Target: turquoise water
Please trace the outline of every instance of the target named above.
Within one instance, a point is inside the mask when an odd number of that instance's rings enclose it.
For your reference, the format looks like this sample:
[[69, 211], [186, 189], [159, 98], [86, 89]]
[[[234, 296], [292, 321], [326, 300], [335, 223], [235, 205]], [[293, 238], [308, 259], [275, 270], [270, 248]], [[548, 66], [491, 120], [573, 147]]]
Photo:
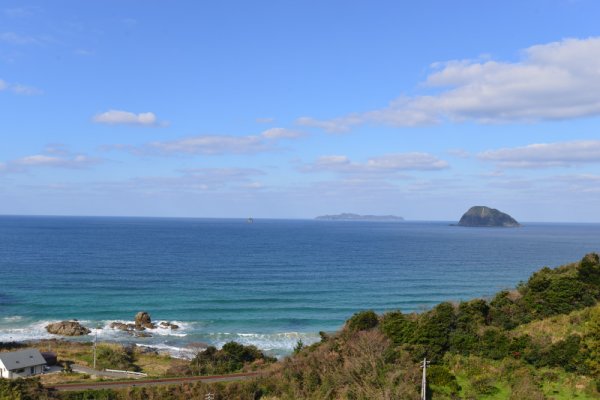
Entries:
[[[91, 327], [99, 326], [98, 334], [101, 339], [131, 342], [165, 348], [177, 353], [186, 343], [200, 341], [220, 345], [229, 340], [255, 344], [276, 354], [286, 354], [300, 338], [306, 343], [317, 340], [318, 332], [337, 330], [349, 316], [361, 309], [416, 311], [423, 310], [445, 300], [458, 300], [490, 295], [503, 288], [513, 287], [543, 265], [554, 266], [579, 259], [587, 252], [600, 251], [600, 224], [527, 224], [520, 229], [468, 228], [450, 226], [448, 222], [343, 222], [300, 220], [257, 220], [252, 224], [236, 219], [180, 219], [61, 217], [0, 217], [0, 341], [50, 337], [43, 328], [49, 321], [76, 318]], [[139, 310], [148, 311], [156, 321], [175, 321], [183, 327], [179, 331], [155, 330], [152, 338], [134, 338], [108, 327], [111, 321], [130, 321]]]

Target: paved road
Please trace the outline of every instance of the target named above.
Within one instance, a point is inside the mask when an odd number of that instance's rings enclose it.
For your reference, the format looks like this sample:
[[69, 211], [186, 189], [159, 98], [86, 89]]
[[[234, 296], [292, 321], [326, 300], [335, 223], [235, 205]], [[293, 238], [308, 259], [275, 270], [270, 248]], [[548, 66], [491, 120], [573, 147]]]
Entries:
[[170, 385], [201, 381], [206, 383], [235, 381], [248, 379], [259, 375], [258, 371], [250, 373], [244, 373], [224, 375], [202, 376], [176, 378], [146, 379], [131, 381], [119, 381], [73, 384], [66, 384], [50, 386], [47, 388], [59, 391], [78, 391], [92, 389], [117, 389], [135, 386], [147, 386]]

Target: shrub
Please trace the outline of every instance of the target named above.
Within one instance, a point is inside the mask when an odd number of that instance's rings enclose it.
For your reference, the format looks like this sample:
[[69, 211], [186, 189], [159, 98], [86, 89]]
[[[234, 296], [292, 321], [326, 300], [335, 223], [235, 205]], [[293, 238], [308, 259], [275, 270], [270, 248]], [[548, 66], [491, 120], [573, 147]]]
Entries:
[[475, 392], [480, 395], [490, 396], [498, 393], [499, 389], [493, 384], [494, 382], [493, 378], [486, 376], [480, 376], [475, 378], [470, 382]]
[[12, 380], [0, 378], [0, 400], [37, 400], [48, 399], [48, 392], [40, 383], [38, 379], [18, 379]]
[[497, 360], [501, 359], [509, 355], [510, 342], [506, 333], [497, 328], [489, 328], [482, 334], [479, 351], [482, 356]]
[[117, 347], [112, 345], [100, 345], [97, 349], [97, 367], [104, 369], [110, 369], [131, 370], [136, 371], [140, 368], [133, 363], [135, 361], [133, 348], [126, 346]]
[[438, 305], [431, 311], [420, 316], [417, 329], [415, 330], [414, 343], [420, 346], [415, 346], [415, 355], [419, 358], [426, 356], [434, 360], [438, 360], [449, 349], [449, 337], [455, 325], [455, 317], [453, 305], [447, 302]]
[[457, 394], [461, 389], [459, 384], [457, 383], [456, 376], [451, 373], [447, 367], [440, 365], [432, 365], [427, 369], [428, 383], [434, 386], [444, 387], [448, 389], [451, 394]]
[[378, 317], [376, 313], [372, 310], [362, 311], [354, 314], [347, 322], [347, 327], [349, 331], [354, 332], [372, 329], [378, 325]]
[[401, 311], [394, 311], [393, 312], [389, 312], [383, 315], [380, 327], [381, 331], [395, 344], [403, 344], [411, 342], [416, 328], [416, 323], [407, 318]]
[[274, 362], [275, 358], [267, 356], [261, 351], [253, 345], [245, 346], [235, 342], [229, 342], [222, 346], [222, 350], [217, 350], [214, 346], [210, 346], [204, 351], [198, 354], [190, 363], [190, 367], [195, 373], [202, 374], [220, 374], [229, 373], [241, 370], [245, 364], [251, 363], [260, 360], [267, 362]]
[[600, 257], [595, 253], [590, 253], [585, 256], [580, 262], [578, 266], [578, 278], [583, 282], [595, 285], [600, 286]]
[[489, 316], [488, 317], [493, 325], [501, 327], [505, 329], [512, 329], [520, 324], [528, 322], [532, 319], [530, 316], [520, 303], [513, 301], [510, 297], [510, 292], [506, 290], [500, 292], [494, 297], [490, 303]]
[[540, 364], [554, 367], [563, 367], [566, 371], [573, 372], [581, 369], [583, 365], [583, 355], [581, 352], [581, 338], [577, 335], [570, 335], [564, 340], [559, 341], [551, 345], [543, 354], [540, 361]]

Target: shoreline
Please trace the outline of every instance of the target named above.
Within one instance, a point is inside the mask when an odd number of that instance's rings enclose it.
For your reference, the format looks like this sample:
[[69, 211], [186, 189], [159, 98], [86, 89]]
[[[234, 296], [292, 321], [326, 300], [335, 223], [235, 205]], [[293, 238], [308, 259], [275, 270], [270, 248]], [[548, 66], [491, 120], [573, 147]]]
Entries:
[[[125, 345], [134, 345], [140, 347], [155, 349], [172, 357], [186, 359], [187, 347], [190, 343], [196, 343], [200, 342], [220, 348], [226, 343], [232, 341], [245, 345], [252, 345], [272, 356], [280, 358], [291, 354], [299, 340], [306, 344], [311, 344], [320, 340], [318, 332], [205, 332], [197, 330], [193, 322], [171, 321], [181, 327], [176, 330], [171, 330], [159, 327], [138, 332], [150, 337], [137, 336], [125, 331], [110, 327], [111, 322], [128, 323], [134, 322], [125, 320], [102, 321], [99, 328], [94, 328], [94, 322], [87, 320], [77, 321], [90, 330], [89, 334], [77, 336], [67, 336], [51, 334], [46, 331], [45, 326], [61, 320], [45, 320], [33, 322], [26, 325], [20, 324], [7, 324], [5, 316], [5, 322], [0, 324], [0, 343], [33, 343], [59, 341], [84, 344], [93, 342], [97, 333], [98, 342]], [[158, 324], [163, 320], [157, 320]]]

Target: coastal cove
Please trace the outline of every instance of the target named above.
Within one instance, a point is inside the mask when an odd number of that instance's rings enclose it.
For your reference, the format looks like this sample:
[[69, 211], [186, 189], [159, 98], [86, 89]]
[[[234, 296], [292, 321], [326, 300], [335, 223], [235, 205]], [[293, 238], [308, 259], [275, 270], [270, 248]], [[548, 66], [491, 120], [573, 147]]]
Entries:
[[[544, 265], [554, 266], [577, 259], [583, 254], [600, 250], [600, 224], [547, 224], [523, 223], [523, 228], [506, 230], [480, 228], [464, 229], [449, 225], [448, 221], [391, 223], [375, 222], [348, 223], [331, 221], [287, 220], [255, 220], [252, 225], [241, 219], [183, 219], [71, 217], [0, 217], [0, 269], [3, 275], [0, 290], [0, 341], [48, 338], [43, 326], [50, 322], [76, 318], [91, 329], [99, 325], [98, 336], [103, 340], [134, 343], [168, 349], [175, 355], [190, 342], [204, 342], [219, 346], [231, 340], [246, 344], [253, 344], [275, 355], [288, 354], [299, 339], [306, 343], [317, 341], [319, 331], [335, 331], [356, 311], [370, 308], [380, 312], [397, 309], [407, 312], [427, 309], [444, 300], [461, 300], [491, 295], [501, 289], [514, 286]], [[152, 337], [136, 338], [108, 327], [112, 321], [130, 322], [139, 310], [149, 311], [155, 321], [172, 321], [181, 327], [176, 331], [160, 328], [151, 331]], [[91, 340], [92, 336], [85, 336], [76, 340]]]

